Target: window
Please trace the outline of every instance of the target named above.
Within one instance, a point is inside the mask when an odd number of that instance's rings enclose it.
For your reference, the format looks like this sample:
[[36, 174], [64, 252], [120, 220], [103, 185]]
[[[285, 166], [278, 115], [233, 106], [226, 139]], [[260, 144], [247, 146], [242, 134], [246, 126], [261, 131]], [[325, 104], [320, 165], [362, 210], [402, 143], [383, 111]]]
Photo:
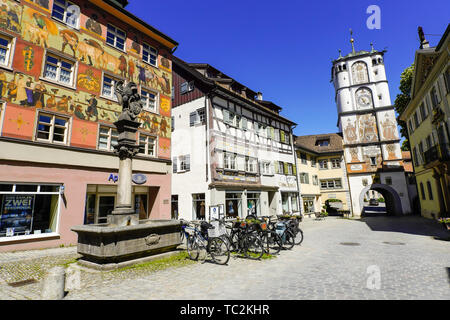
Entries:
[[320, 185], [321, 189], [338, 189], [342, 188], [342, 180], [340, 179], [328, 179], [324, 180], [320, 180]]
[[227, 169], [232, 170], [236, 170], [236, 154], [228, 153], [229, 152], [224, 152], [224, 168]]
[[177, 157], [173, 157], [172, 161], [173, 173], [176, 173], [177, 171]]
[[439, 103], [438, 95], [437, 94], [436, 88], [434, 85], [433, 87], [430, 94], [431, 99], [432, 103], [433, 109], [437, 107]]
[[204, 220], [206, 219], [205, 214], [205, 207], [206, 209], [205, 200], [205, 195], [206, 194], [203, 193], [199, 194], [192, 194], [193, 204], [193, 219], [196, 220]]
[[423, 201], [424, 200], [426, 200], [426, 197], [423, 184], [422, 182], [420, 184], [420, 188]]
[[272, 169], [271, 162], [269, 161], [262, 161], [261, 164], [261, 173], [264, 175], [271, 175], [273, 174]]
[[156, 138], [152, 136], [147, 135], [140, 132], [139, 135], [139, 153], [148, 156], [156, 156], [155, 148], [155, 144]]
[[114, 86], [115, 88], [115, 83], [119, 80], [104, 74], [103, 77], [102, 92], [101, 96], [105, 98], [111, 99], [115, 101], [118, 101], [116, 96]]
[[328, 160], [326, 159], [322, 160], [319, 160], [319, 169], [328, 169]]
[[318, 176], [317, 175], [313, 175], [312, 178], [313, 185], [318, 185]]
[[423, 102], [420, 106], [420, 112], [422, 121], [428, 116], [427, 111]]
[[303, 184], [309, 184], [309, 174], [307, 173], [302, 173], [304, 172], [300, 173], [300, 183]]
[[179, 219], [178, 208], [178, 195], [172, 195], [171, 198], [171, 219]]
[[126, 38], [126, 33], [123, 31], [109, 24], [107, 26], [107, 32], [106, 43], [114, 47], [123, 51], [124, 51]]
[[377, 165], [377, 161], [376, 157], [370, 157], [370, 164], [373, 166]]
[[257, 171], [257, 159], [249, 157], [246, 157], [245, 160], [245, 165], [246, 171], [252, 173], [256, 173]]
[[418, 161], [417, 151], [416, 147], [413, 147], [413, 157], [415, 166], [419, 166], [420, 165]]
[[143, 108], [144, 110], [152, 112], [157, 113], [157, 97], [158, 97], [157, 93], [142, 89], [141, 90], [141, 99], [143, 104]]
[[409, 120], [408, 123], [409, 134], [411, 135], [413, 133], [414, 129], [412, 124], [412, 120]]
[[341, 160], [339, 158], [335, 158], [330, 160], [331, 162], [331, 167], [334, 168], [341, 168]]
[[158, 51], [154, 47], [150, 46], [145, 43], [143, 43], [143, 58], [142, 56], [143, 61], [153, 66], [157, 67], [157, 61]]
[[281, 193], [282, 199], [282, 209], [283, 213], [288, 213], [289, 211], [289, 193], [285, 193], [283, 192]]
[[52, 115], [54, 114], [39, 113], [38, 118], [38, 122], [36, 136], [37, 140], [41, 140], [53, 143], [60, 143], [65, 144], [67, 141], [67, 134], [68, 128], [69, 118], [60, 116]]
[[72, 3], [68, 1], [62, 0], [54, 0], [53, 4], [52, 13], [52, 17], [74, 28], [79, 28], [80, 8]]
[[190, 171], [190, 155], [183, 155], [185, 156], [180, 156], [179, 159], [180, 171]]
[[423, 154], [424, 152], [422, 140], [420, 143], [419, 141], [418, 148], [419, 150], [418, 157], [420, 164], [423, 164]]
[[316, 158], [314, 157], [310, 157], [311, 165], [311, 167], [316, 167]]
[[298, 212], [299, 210], [298, 199], [298, 195], [296, 193], [292, 193], [290, 194], [291, 200], [291, 207], [293, 212]]
[[225, 195], [225, 213], [227, 218], [229, 218], [242, 217], [242, 202], [241, 198], [242, 196], [240, 192], [226, 192]]
[[445, 72], [444, 77], [446, 89], [447, 94], [448, 93], [450, 93], [450, 68], [446, 68], [448, 69]]
[[5, 35], [0, 35], [0, 65], [6, 66], [10, 66], [11, 62], [10, 58], [11, 54], [11, 51], [13, 40], [12, 38], [4, 36]]
[[0, 218], [0, 238], [32, 235], [50, 233], [56, 233], [57, 229], [59, 214], [59, 205], [60, 195], [59, 191], [60, 185], [5, 184], [0, 184], [0, 206], [2, 214]]
[[248, 192], [247, 195], [247, 206], [248, 212], [247, 210], [247, 215], [253, 215], [257, 216], [260, 215], [260, 193], [258, 192]]
[[287, 165], [287, 175], [293, 175], [293, 165], [289, 163]]
[[60, 83], [64, 85], [72, 86], [74, 82], [74, 63], [70, 61], [53, 55], [47, 54], [45, 61], [44, 72], [43, 76], [47, 79], [53, 81]]
[[183, 94], [187, 93], [194, 90], [194, 82], [192, 81], [190, 82], [183, 82], [180, 86], [180, 93]]
[[427, 186], [429, 198], [431, 200], [433, 200], [433, 196], [431, 184], [428, 180], [427, 182]]
[[329, 139], [326, 139], [322, 140], [317, 140], [316, 142], [316, 146], [325, 147], [325, 146], [329, 146], [329, 141], [330, 143]]
[[200, 108], [195, 111], [190, 113], [190, 125], [191, 127], [199, 124], [206, 124], [206, 119], [205, 108]]
[[110, 151], [114, 150], [113, 146], [118, 144], [118, 133], [116, 129], [112, 127], [102, 126], [100, 126], [99, 132], [98, 149], [100, 149]]
[[307, 155], [304, 153], [300, 153], [300, 157], [302, 165], [303, 164], [307, 164]]
[[420, 124], [418, 116], [418, 112], [416, 111], [414, 114], [414, 124], [415, 128], [418, 128], [419, 124]]
[[274, 129], [274, 140], [278, 142], [280, 141], [280, 130], [278, 129]]

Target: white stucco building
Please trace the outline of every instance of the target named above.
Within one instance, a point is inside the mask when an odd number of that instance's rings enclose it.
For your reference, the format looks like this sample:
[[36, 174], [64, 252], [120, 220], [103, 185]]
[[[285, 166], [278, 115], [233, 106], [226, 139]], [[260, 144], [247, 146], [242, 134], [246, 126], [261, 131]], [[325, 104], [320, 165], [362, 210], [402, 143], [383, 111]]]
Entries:
[[264, 215], [281, 214], [285, 212], [294, 213], [300, 212], [295, 153], [293, 148], [292, 129], [294, 123], [280, 115], [281, 108], [273, 103], [262, 99], [262, 93], [255, 92], [207, 64], [189, 64], [179, 59], [175, 59], [173, 67], [174, 87], [172, 118], [172, 159], [173, 163], [172, 182], [172, 217], [190, 220], [209, 219], [210, 208], [215, 207], [226, 217], [245, 217], [249, 214]]

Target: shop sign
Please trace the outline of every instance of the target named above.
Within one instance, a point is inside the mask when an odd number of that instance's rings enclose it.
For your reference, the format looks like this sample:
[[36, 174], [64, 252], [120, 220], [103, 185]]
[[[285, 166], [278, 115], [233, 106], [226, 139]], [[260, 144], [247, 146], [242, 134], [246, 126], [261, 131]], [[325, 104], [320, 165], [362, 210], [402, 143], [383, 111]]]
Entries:
[[2, 209], [0, 213], [0, 233], [3, 233], [7, 236], [11, 236], [19, 234], [29, 234], [32, 226], [34, 202], [35, 196], [33, 195], [4, 195], [2, 205]]
[[108, 182], [111, 181], [113, 181], [115, 184], [118, 180], [118, 175], [116, 175], [112, 173], [109, 175]]
[[143, 174], [138, 173], [140, 174], [135, 174], [132, 176], [132, 180], [134, 183], [139, 185], [144, 184], [147, 182], [147, 177]]

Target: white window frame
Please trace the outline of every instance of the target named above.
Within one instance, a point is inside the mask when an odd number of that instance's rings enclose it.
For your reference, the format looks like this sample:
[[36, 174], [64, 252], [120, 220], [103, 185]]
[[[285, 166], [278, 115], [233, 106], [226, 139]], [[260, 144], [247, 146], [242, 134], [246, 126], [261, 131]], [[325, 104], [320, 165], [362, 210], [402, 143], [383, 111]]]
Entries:
[[[39, 111], [37, 115], [36, 124], [35, 137], [35, 141], [39, 141], [63, 145], [67, 145], [69, 140], [69, 135], [70, 123], [71, 117], [64, 115], [55, 114], [55, 113]], [[40, 133], [39, 126], [41, 124], [50, 127], [49, 132], [49, 139], [40, 138], [38, 137], [39, 131]], [[55, 127], [64, 128], [64, 142], [54, 140], [54, 135], [55, 135], [54, 131]], [[43, 115], [51, 118], [50, 123], [40, 121], [40, 116]], [[63, 119], [66, 121], [64, 126], [58, 125], [54, 122], [58, 118]]]
[[[141, 97], [143, 104], [143, 108], [146, 112], [147, 111], [154, 113], [159, 114], [158, 109], [159, 111], [159, 93], [153, 90], [148, 89], [144, 87], [141, 87]], [[154, 108], [152, 109], [149, 107], [151, 98], [147, 95], [146, 95], [144, 99], [144, 95], [142, 93], [143, 91], [150, 94], [154, 95], [154, 100], [153, 98], [154, 104], [153, 102]]]
[[[64, 86], [75, 89], [75, 83], [77, 66], [77, 62], [75, 61], [49, 51], [48, 50], [44, 56], [43, 63], [43, 67], [41, 79]], [[62, 66], [63, 61], [66, 63], [71, 64], [71, 70], [70, 83], [67, 83], [60, 80], [61, 74], [61, 69], [70, 70]], [[46, 68], [47, 64], [56, 67], [56, 79], [51, 78], [46, 76]], [[48, 56], [58, 60], [56, 64], [51, 62], [48, 62], [47, 59]]]
[[[60, 0], [58, 1], [64, 2], [64, 5], [60, 4], [62, 3], [57, 3], [58, 0], [54, 0], [53, 3], [51, 17], [56, 20], [65, 24], [70, 27], [74, 28], [75, 29], [79, 29], [80, 27], [80, 22], [81, 12], [77, 19], [76, 24], [76, 25], [69, 24], [67, 21], [68, 17], [68, 13], [67, 10], [70, 6], [75, 5], [78, 7], [80, 7], [70, 1]], [[55, 5], [63, 9], [64, 9], [63, 19], [62, 20], [53, 15]]]
[[257, 173], [257, 165], [258, 167], [257, 159], [255, 158], [250, 157], [246, 157], [245, 160], [245, 168], [246, 172], [255, 173]]
[[229, 170], [237, 170], [237, 155], [233, 153], [225, 152], [223, 154], [224, 159], [223, 163], [224, 165], [224, 169]]
[[[328, 168], [328, 159], [322, 159], [318, 161], [319, 165], [319, 170], [327, 170]], [[323, 163], [326, 165], [322, 166], [322, 164]]]
[[[148, 64], [155, 67], [158, 67], [158, 50], [154, 47], [144, 42], [142, 45], [143, 49], [142, 57], [142, 61], [143, 61]], [[151, 57], [153, 54], [155, 62], [154, 64], [150, 61], [152, 60]], [[144, 57], [144, 52], [148, 53], [147, 54], [147, 61]], [[152, 48], [155, 51], [152, 53]]]
[[273, 168], [270, 161], [262, 161], [261, 169], [261, 174], [266, 175], [273, 175]]
[[331, 164], [331, 168], [334, 169], [342, 168], [341, 167], [341, 159], [337, 158], [333, 158], [331, 159], [330, 160]]
[[[123, 30], [109, 23], [107, 25], [107, 33], [105, 41], [106, 44], [115, 48], [121, 51], [125, 52], [126, 45], [127, 33]], [[113, 44], [108, 42], [107, 40], [108, 38], [108, 33], [112, 34], [114, 37], [114, 42]], [[117, 38], [119, 38], [123, 40], [123, 48], [118, 47], [117, 44]], [[123, 38], [121, 37], [123, 36], [119, 35], [117, 31], [123, 32], [124, 34]]]
[[0, 63], [0, 66], [5, 67], [9, 69], [12, 67], [12, 63], [13, 61], [16, 38], [9, 35], [0, 31], [0, 37], [8, 42], [8, 44], [5, 48], [6, 52], [5, 58], [5, 62], [4, 63]]
[[[139, 155], [143, 155], [149, 157], [156, 157], [157, 155], [157, 147], [156, 149], [157, 141], [157, 137], [140, 132], [139, 131], [139, 135], [138, 140], [139, 142], [140, 148], [141, 146], [141, 142], [143, 142], [144, 148], [144, 152], [142, 154], [141, 149], [141, 148], [139, 150]], [[150, 150], [149, 147], [151, 144], [150, 145], [150, 140], [154, 141], [153, 142], [153, 149], [152, 153], [154, 154], [150, 154]], [[144, 135], [145, 139], [146, 140], [142, 141], [141, 139]]]
[[[122, 81], [122, 80], [107, 73], [103, 72], [102, 76], [101, 89], [100, 97], [111, 100], [117, 102], [118, 102], [118, 99], [116, 95], [115, 94], [115, 83], [118, 81]], [[108, 95], [104, 94], [105, 77], [109, 78], [112, 80], [111, 85], [111, 95]]]
[[[109, 151], [113, 151], [114, 150], [112, 142], [113, 142], [113, 137], [116, 137], [118, 140], [118, 132], [116, 128], [108, 126], [103, 125], [99, 125], [97, 148], [99, 150]], [[102, 136], [106, 136], [107, 138], [107, 147], [105, 148], [100, 147], [100, 137]], [[108, 133], [106, 134], [102, 133], [101, 129], [103, 128], [108, 130]], [[115, 130], [116, 134], [113, 134]]]

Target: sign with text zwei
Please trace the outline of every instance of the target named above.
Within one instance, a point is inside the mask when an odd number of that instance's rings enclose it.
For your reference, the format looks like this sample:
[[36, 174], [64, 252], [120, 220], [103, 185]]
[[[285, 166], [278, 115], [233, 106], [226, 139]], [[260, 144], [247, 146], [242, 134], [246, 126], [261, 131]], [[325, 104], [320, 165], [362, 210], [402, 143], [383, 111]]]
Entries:
[[4, 195], [2, 205], [2, 209], [0, 213], [0, 234], [6, 233], [9, 236], [28, 233], [32, 230], [33, 212], [35, 196], [33, 195]]

